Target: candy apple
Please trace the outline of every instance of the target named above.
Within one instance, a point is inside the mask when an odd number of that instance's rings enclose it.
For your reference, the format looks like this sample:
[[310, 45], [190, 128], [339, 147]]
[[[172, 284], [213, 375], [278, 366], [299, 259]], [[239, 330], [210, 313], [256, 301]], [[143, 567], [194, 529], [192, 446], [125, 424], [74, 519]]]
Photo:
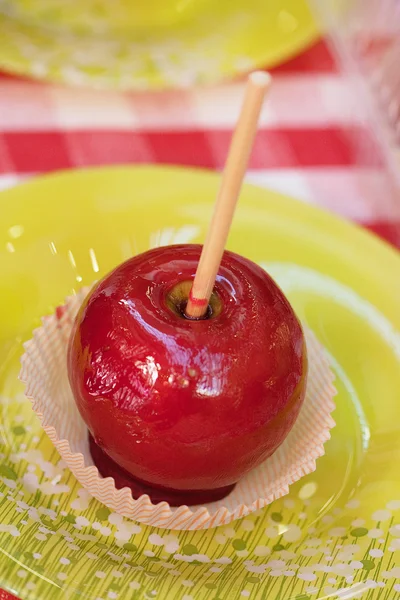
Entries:
[[307, 355], [302, 328], [288, 300], [266, 272], [248, 259], [228, 251], [224, 253], [206, 315], [197, 321], [186, 317], [185, 308], [200, 256], [201, 245], [177, 245], [154, 249], [129, 259], [101, 280], [87, 296], [76, 317], [68, 349], [68, 370], [70, 384], [79, 410], [89, 430], [92, 455], [102, 475], [115, 477], [117, 486], [129, 485], [135, 497], [147, 492], [154, 501], [166, 500], [173, 505], [203, 503], [224, 497], [243, 476], [270, 456], [284, 440], [294, 425], [304, 399], [307, 375]]

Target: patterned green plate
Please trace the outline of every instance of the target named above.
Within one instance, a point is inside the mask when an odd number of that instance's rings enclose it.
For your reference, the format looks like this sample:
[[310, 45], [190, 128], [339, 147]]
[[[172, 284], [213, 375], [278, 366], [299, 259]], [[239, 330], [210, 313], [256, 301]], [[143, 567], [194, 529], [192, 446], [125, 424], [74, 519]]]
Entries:
[[197, 83], [207, 83], [247, 71], [257, 66], [270, 67], [297, 53], [316, 38], [318, 30], [305, 0], [173, 0], [0, 0], [0, 67], [10, 71], [67, 83], [104, 87], [134, 89], [188, 86]]
[[49, 312], [73, 290], [90, 282], [123, 259], [156, 244], [202, 240], [220, 179], [213, 173], [181, 169], [144, 167], [87, 170], [45, 177], [1, 193], [2, 218], [0, 233], [0, 424], [0, 584], [27, 600], [88, 599], [229, 600], [249, 597], [256, 600], [296, 600], [363, 597], [369, 600], [397, 598], [400, 590], [400, 481], [398, 477], [400, 405], [400, 335], [400, 255], [367, 233], [328, 214], [266, 190], [246, 186], [228, 246], [266, 266], [288, 294], [300, 317], [311, 327], [330, 353], [337, 379], [336, 427], [315, 472], [291, 487], [290, 494], [259, 513], [217, 529], [194, 532], [162, 531], [120, 518], [86, 494], [66, 468], [41, 429], [17, 380], [22, 341], [29, 338], [41, 315]]

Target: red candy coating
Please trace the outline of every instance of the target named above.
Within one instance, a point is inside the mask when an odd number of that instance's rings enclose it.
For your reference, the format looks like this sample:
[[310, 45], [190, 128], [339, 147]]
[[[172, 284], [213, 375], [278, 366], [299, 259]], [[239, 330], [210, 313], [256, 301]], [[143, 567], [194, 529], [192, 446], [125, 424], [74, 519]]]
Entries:
[[[169, 499], [168, 490], [186, 492], [191, 504], [196, 490], [204, 503], [207, 499], [207, 489], [213, 499], [216, 490], [230, 486], [273, 453], [286, 437], [296, 420], [305, 395], [307, 372], [307, 356], [302, 329], [287, 299], [266, 272], [251, 261], [230, 252], [225, 252], [217, 279], [209, 318], [198, 320], [184, 319], [182, 305], [171, 303], [171, 290], [179, 284], [193, 280], [202, 247], [195, 245], [180, 245], [154, 249], [126, 261], [98, 283], [85, 300], [76, 318], [68, 351], [68, 369], [70, 382], [79, 410], [99, 448], [129, 475], [151, 487], [162, 489], [161, 498]], [[179, 493], [179, 504], [185, 500], [185, 493]]]

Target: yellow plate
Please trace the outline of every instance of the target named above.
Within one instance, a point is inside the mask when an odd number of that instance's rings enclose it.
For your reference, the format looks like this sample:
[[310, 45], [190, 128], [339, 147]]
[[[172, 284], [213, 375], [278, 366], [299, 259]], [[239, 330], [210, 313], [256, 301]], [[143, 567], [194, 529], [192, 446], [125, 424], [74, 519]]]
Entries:
[[203, 240], [220, 177], [204, 171], [145, 167], [101, 169], [64, 173], [43, 178], [1, 193], [0, 268], [0, 425], [0, 584], [28, 600], [67, 598], [109, 599], [222, 600], [246, 598], [265, 600], [356, 598], [391, 600], [400, 589], [397, 552], [400, 548], [400, 482], [397, 470], [400, 453], [400, 311], [400, 254], [368, 233], [329, 214], [266, 190], [245, 186], [228, 247], [264, 265], [283, 287], [299, 314], [328, 349], [337, 378], [337, 408], [334, 415], [337, 424], [314, 473], [292, 486], [290, 494], [262, 511], [227, 527], [197, 532], [176, 532], [159, 530], [123, 520], [86, 495], [62, 463], [34, 417], [17, 380], [22, 341], [29, 338], [41, 315], [48, 313], [71, 292], [101, 276], [120, 261], [152, 245]]
[[281, 62], [300, 51], [317, 37], [317, 29], [306, 0], [168, 0], [16, 0], [0, 0], [0, 67], [9, 71], [66, 83], [129, 89], [176, 87], [207, 83], [261, 66], [268, 68]]

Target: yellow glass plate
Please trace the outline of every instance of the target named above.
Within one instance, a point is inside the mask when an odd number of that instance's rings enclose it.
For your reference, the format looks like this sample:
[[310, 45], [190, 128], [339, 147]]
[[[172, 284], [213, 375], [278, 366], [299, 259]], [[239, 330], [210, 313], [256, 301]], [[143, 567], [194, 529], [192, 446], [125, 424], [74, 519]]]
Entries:
[[207, 83], [247, 71], [257, 66], [271, 67], [297, 53], [318, 37], [317, 27], [309, 9], [307, 0], [162, 0], [30, 0], [0, 0], [0, 68], [13, 72], [67, 83], [129, 89], [176, 87]]
[[67, 598], [109, 599], [222, 600], [248, 597], [259, 600], [354, 598], [392, 600], [400, 589], [398, 559], [400, 547], [400, 482], [397, 470], [400, 453], [400, 310], [400, 254], [363, 230], [322, 211], [268, 191], [245, 185], [228, 247], [264, 265], [285, 290], [302, 320], [310, 326], [329, 352], [336, 376], [337, 395], [336, 426], [314, 473], [292, 486], [289, 495], [256, 514], [221, 528], [196, 532], [161, 531], [119, 517], [87, 495], [66, 468], [40, 427], [17, 379], [23, 340], [30, 338], [33, 327], [71, 292], [101, 276], [123, 259], [155, 245], [203, 240], [220, 177], [214, 173], [176, 168], [123, 167], [66, 172], [39, 179], [1, 193], [0, 266], [0, 360], [0, 584], [27, 600]]

